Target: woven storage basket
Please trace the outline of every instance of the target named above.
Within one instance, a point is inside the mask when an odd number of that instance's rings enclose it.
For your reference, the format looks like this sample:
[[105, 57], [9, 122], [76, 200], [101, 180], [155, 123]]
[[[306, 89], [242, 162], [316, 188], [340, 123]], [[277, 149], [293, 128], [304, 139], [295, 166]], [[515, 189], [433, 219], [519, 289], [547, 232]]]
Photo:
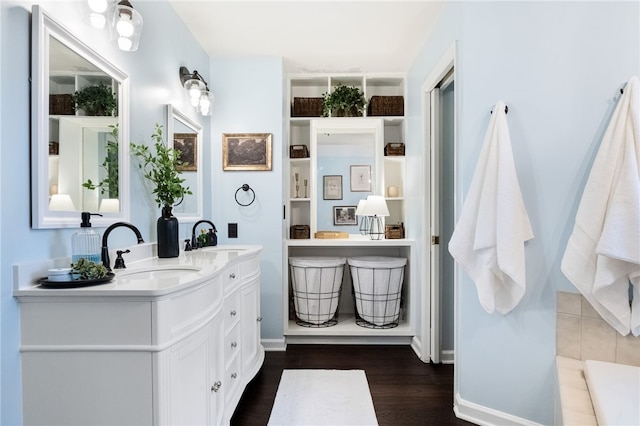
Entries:
[[292, 112], [292, 117], [318, 117], [322, 116], [324, 103], [324, 98], [317, 98], [295, 97], [293, 101]]
[[291, 145], [290, 148], [290, 158], [307, 158], [309, 157], [309, 153], [308, 149], [306, 145]]
[[309, 225], [295, 225], [290, 227], [290, 239], [309, 239], [310, 237], [310, 229]]
[[404, 156], [405, 154], [405, 144], [403, 143], [389, 143], [385, 145], [384, 150], [384, 155], [387, 156]]
[[404, 116], [404, 101], [403, 96], [372, 96], [368, 106], [368, 116]]
[[388, 239], [403, 239], [404, 237], [404, 228], [403, 224], [396, 224], [392, 225], [385, 225], [385, 238]]
[[75, 110], [72, 95], [70, 94], [53, 94], [49, 96], [49, 115], [75, 115]]

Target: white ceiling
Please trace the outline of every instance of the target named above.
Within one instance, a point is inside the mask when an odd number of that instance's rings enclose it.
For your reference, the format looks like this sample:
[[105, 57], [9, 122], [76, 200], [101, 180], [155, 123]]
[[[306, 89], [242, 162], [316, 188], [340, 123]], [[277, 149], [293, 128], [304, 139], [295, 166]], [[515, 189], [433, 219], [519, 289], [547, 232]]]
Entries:
[[360, 73], [373, 72], [406, 72], [429, 35], [436, 20], [444, 5], [444, 1], [348, 1], [344, 0], [326, 1], [294, 0], [284, 1], [248, 0], [169, 0], [175, 10], [210, 56], [283, 56], [287, 72], [323, 72], [327, 73], [348, 72]]

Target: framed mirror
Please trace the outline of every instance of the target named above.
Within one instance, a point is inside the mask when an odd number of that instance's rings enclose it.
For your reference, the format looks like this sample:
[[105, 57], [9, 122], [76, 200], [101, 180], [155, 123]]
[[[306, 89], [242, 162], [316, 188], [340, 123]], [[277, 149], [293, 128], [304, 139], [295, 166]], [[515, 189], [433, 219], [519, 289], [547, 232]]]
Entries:
[[201, 125], [188, 117], [169, 103], [167, 107], [167, 137], [169, 146], [181, 152], [181, 160], [184, 164], [181, 170], [181, 175], [185, 179], [185, 183], [192, 191], [192, 195], [185, 195], [183, 201], [173, 207], [173, 214], [182, 222], [195, 222], [203, 218], [203, 165], [202, 156], [203, 140], [203, 129]]
[[34, 4], [32, 14], [32, 134], [31, 140], [32, 206], [32, 228], [72, 228], [80, 226], [80, 212], [85, 211], [103, 214], [92, 218], [93, 226], [106, 226], [117, 221], [129, 220], [129, 151], [127, 143], [123, 143], [129, 133], [129, 77], [83, 43], [38, 6]]

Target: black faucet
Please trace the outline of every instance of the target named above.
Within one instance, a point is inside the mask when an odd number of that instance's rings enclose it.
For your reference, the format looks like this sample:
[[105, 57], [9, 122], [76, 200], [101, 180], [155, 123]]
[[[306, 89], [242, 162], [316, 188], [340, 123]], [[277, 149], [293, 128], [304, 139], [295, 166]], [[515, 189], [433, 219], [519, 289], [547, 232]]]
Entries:
[[102, 243], [101, 259], [103, 264], [107, 269], [107, 270], [111, 271], [110, 263], [109, 252], [107, 244], [108, 237], [112, 230], [118, 227], [126, 227], [132, 230], [136, 235], [138, 244], [144, 243], [144, 241], [139, 230], [133, 225], [129, 223], [125, 222], [116, 222], [108, 227], [103, 234]]
[[194, 225], [192, 229], [191, 245], [191, 249], [194, 250], [198, 248], [198, 243], [196, 239], [196, 234], [197, 226], [202, 223], [206, 223], [211, 225], [213, 232], [217, 232], [217, 230], [215, 226], [211, 221], [207, 220], [198, 220]]

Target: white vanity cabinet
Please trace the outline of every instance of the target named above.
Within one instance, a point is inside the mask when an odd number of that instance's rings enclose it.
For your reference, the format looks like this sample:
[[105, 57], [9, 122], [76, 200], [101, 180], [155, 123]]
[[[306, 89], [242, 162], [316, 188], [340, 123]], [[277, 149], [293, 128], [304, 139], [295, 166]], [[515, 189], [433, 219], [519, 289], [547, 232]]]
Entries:
[[172, 285], [168, 277], [145, 280], [143, 272], [130, 275], [136, 279], [125, 280], [139, 265], [129, 265], [128, 272], [117, 272], [113, 282], [99, 286], [70, 289], [44, 289], [34, 285], [14, 291], [20, 302], [24, 425], [213, 425], [228, 424], [245, 387], [259, 370], [264, 359], [264, 349], [260, 343], [259, 280], [259, 246], [235, 251], [211, 250], [204, 249], [182, 254], [176, 259], [155, 259], [146, 267], [150, 274], [174, 268], [190, 270], [194, 278], [176, 278], [177, 285]]

